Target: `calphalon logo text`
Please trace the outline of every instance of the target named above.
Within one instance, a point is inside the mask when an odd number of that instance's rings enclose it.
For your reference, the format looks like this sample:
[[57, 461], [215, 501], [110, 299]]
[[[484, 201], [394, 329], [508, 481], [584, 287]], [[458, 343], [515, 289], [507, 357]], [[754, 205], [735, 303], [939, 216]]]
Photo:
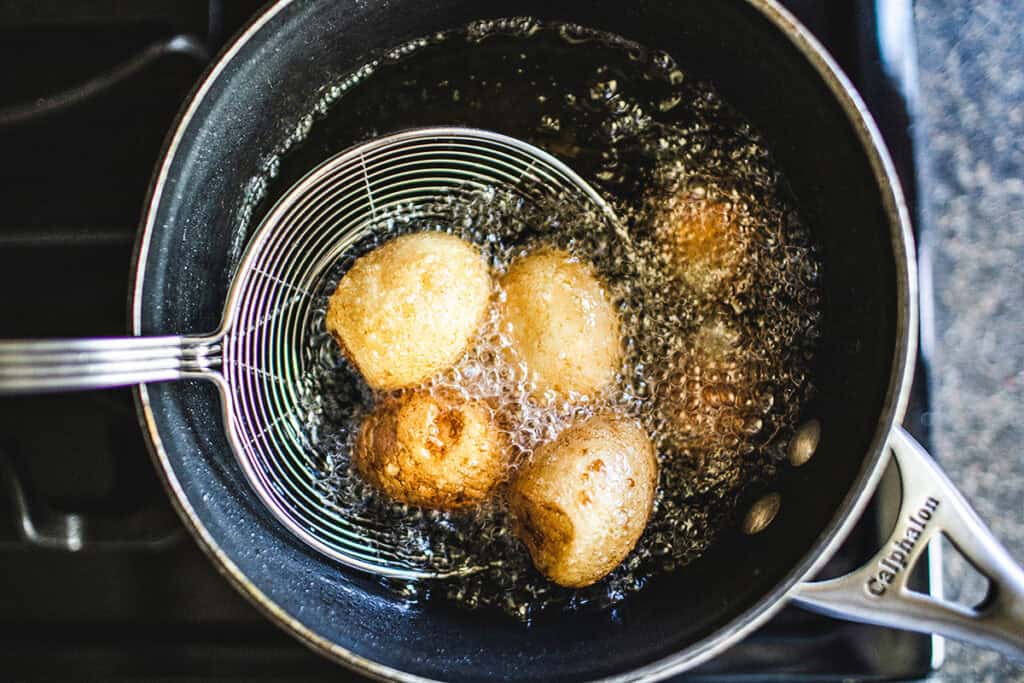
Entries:
[[893, 583], [899, 573], [907, 569], [909, 558], [913, 550], [923, 535], [926, 528], [940, 504], [939, 499], [929, 496], [919, 510], [909, 516], [903, 537], [893, 541], [893, 550], [879, 561], [879, 570], [866, 582], [866, 590], [873, 595], [880, 596], [886, 593], [887, 586]]

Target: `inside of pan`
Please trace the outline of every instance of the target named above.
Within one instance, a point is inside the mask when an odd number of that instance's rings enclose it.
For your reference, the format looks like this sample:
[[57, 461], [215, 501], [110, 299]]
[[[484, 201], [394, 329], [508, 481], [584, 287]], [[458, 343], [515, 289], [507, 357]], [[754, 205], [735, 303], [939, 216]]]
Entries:
[[[152, 385], [145, 389], [167, 474], [180, 486], [197, 520], [255, 596], [279, 606], [308, 636], [335, 645], [338, 656], [353, 656], [406, 672], [437, 679], [577, 680], [619, 674], [698, 647], [710, 637], [722, 637], [751, 611], [779, 596], [781, 584], [818, 544], [863, 470], [865, 456], [883, 418], [897, 336], [897, 271], [891, 243], [892, 230], [870, 162], [845, 112], [805, 58], [756, 8], [744, 2], [662, 1], [623, 3], [524, 0], [500, 5], [501, 16], [520, 15], [573, 22], [608, 31], [671, 53], [688, 73], [709, 81], [764, 134], [820, 247], [824, 264], [825, 336], [816, 363], [817, 397], [807, 412], [821, 420], [824, 432], [818, 454], [807, 466], [787, 473], [778, 483], [783, 505], [775, 524], [755, 538], [730, 533], [701, 560], [656, 580], [613, 610], [599, 613], [549, 613], [529, 627], [496, 612], [464, 610], [438, 599], [409, 604], [375, 578], [349, 571], [319, 557], [274, 521], [247, 484], [224, 435], [215, 387], [197, 382]], [[210, 85], [173, 153], [168, 180], [157, 200], [138, 306], [137, 332], [148, 334], [204, 332], [217, 327], [240, 243], [239, 212], [262, 186], [251, 181], [311, 109], [324, 85], [355, 66], [368, 53], [495, 14], [494, 8], [465, 0], [395, 1], [383, 3], [292, 2], [260, 27]], [[440, 123], [486, 126], [502, 132], [503, 112], [475, 113], [446, 110], [441, 121], [426, 103], [420, 120], [408, 120], [406, 127]], [[312, 165], [346, 147], [340, 137], [301, 150]], [[271, 181], [264, 201], [254, 204], [257, 215], [287, 183]]]

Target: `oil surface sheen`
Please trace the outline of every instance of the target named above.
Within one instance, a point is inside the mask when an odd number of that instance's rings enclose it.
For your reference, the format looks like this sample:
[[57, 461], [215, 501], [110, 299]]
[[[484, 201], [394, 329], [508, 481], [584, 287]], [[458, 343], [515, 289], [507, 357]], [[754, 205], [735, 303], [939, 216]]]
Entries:
[[[819, 259], [762, 138], [708, 86], [680, 70], [671, 56], [616, 37], [572, 25], [554, 25], [520, 18], [483, 22], [408, 43], [369, 61], [325, 88], [318, 103], [252, 179], [238, 219], [243, 228], [271, 199], [323, 158], [360, 141], [415, 126], [454, 124], [490, 129], [524, 139], [560, 157], [604, 195], [621, 218], [625, 230], [607, 230], [594, 214], [523, 210], [514, 197], [498, 190], [478, 192], [471, 201], [445, 207], [446, 221], [399, 213], [383, 220], [338, 263], [323, 292], [310, 354], [317, 366], [307, 383], [310, 437], [322, 465], [317, 474], [325, 504], [389, 530], [398, 544], [482, 568], [475, 574], [450, 581], [396, 585], [410, 599], [441, 595], [468, 607], [492, 606], [527, 620], [546, 608], [604, 608], [638, 590], [655, 574], [671, 571], [698, 558], [724, 529], [737, 524], [746, 492], [771, 480], [782, 466], [803, 405], [812, 391], [809, 368], [820, 331]], [[452, 369], [426, 383], [429, 391], [455, 391], [489, 401], [512, 444], [517, 463], [576, 419], [603, 409], [636, 417], [656, 444], [661, 470], [654, 511], [644, 534], [628, 560], [596, 585], [580, 590], [561, 589], [538, 574], [511, 529], [499, 498], [473, 513], [430, 512], [394, 504], [367, 486], [350, 467], [349, 452], [361, 420], [376, 400], [321, 326], [330, 292], [355, 259], [396, 235], [422, 230], [443, 230], [473, 242], [486, 256], [498, 281], [513, 260], [542, 245], [554, 245], [592, 264], [613, 297], [620, 319], [625, 359], [614, 386], [597, 397], [531, 398], [524, 367], [516, 362], [494, 304], [474, 347]]]

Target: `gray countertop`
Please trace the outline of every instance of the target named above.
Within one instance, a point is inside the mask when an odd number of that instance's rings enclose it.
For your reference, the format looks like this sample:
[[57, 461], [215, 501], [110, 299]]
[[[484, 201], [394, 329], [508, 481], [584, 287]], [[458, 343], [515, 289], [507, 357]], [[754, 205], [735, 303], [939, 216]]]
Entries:
[[[932, 238], [935, 342], [932, 378], [934, 446], [937, 459], [1018, 560], [1024, 561], [1024, 183], [1024, 2], [1019, 0], [917, 0], [916, 13], [920, 74], [920, 120], [915, 134], [919, 164], [922, 226]], [[946, 661], [938, 681], [1024, 681], [1024, 666], [989, 652], [950, 642]], [[955, 558], [947, 564], [947, 590], [950, 597], [977, 596], [983, 582], [971, 579], [966, 563]]]

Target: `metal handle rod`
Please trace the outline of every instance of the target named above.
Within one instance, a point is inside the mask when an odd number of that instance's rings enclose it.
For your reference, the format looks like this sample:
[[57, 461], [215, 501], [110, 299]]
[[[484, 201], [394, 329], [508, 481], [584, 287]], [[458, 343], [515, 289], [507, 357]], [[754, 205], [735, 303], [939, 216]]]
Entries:
[[160, 337], [142, 337], [0, 341], [0, 395], [42, 393], [105, 388], [207, 375], [220, 363], [220, 337], [180, 336]]
[[[923, 448], [900, 427], [891, 434], [889, 443], [899, 467], [903, 490], [899, 520], [886, 544], [866, 565], [844, 576], [825, 581], [804, 583], [798, 587], [793, 600], [800, 606], [835, 617], [950, 637], [1001, 652], [1024, 662], [1024, 568], [1018, 565]], [[968, 607], [908, 590], [907, 581], [915, 564], [924, 552], [930, 540], [943, 532], [964, 556], [991, 581], [989, 593], [979, 606]]]

